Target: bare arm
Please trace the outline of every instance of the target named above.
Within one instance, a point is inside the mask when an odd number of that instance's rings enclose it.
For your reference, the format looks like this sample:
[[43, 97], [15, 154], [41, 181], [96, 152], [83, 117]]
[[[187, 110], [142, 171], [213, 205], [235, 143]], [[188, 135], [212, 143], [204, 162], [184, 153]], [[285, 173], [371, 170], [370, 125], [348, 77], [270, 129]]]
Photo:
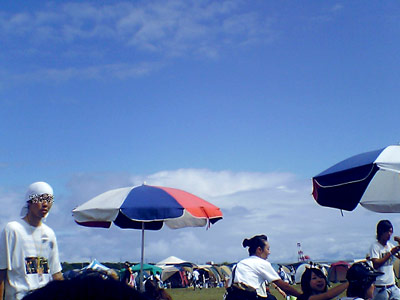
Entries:
[[347, 282], [346, 282], [332, 288], [325, 292], [317, 295], [310, 296], [308, 299], [309, 300], [328, 300], [336, 297], [346, 290], [348, 287], [349, 283]]
[[52, 276], [54, 280], [62, 280], [64, 279], [62, 273], [60, 272], [58, 272], [52, 275]]
[[298, 290], [291, 286], [286, 282], [281, 279], [277, 280], [272, 282], [279, 287], [281, 289], [287, 294], [292, 295], [298, 297], [302, 294], [298, 291]]
[[372, 264], [373, 262], [373, 267], [376, 269], [380, 268], [383, 264], [384, 265], [387, 260], [389, 260], [392, 255], [394, 255], [399, 258], [400, 258], [398, 253], [400, 249], [400, 246], [395, 246], [387, 253], [381, 258], [371, 258]]
[[6, 278], [7, 272], [7, 270], [5, 269], [1, 269], [0, 272], [0, 300], [3, 300], [4, 290], [4, 286]]
[[275, 284], [276, 283], [271, 283], [272, 286], [285, 298], [287, 297], [286, 293]]

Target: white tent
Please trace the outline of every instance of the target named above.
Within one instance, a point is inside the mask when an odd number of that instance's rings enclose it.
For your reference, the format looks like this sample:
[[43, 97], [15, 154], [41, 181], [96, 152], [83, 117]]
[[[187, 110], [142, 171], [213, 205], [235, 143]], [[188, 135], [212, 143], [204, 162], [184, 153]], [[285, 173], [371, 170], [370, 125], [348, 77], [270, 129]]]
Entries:
[[109, 268], [100, 263], [97, 259], [94, 259], [89, 265], [84, 268], [85, 269], [90, 269], [98, 271], [108, 271], [109, 269]]
[[155, 264], [158, 266], [169, 265], [174, 265], [183, 263], [188, 262], [174, 256], [170, 256], [161, 261]]

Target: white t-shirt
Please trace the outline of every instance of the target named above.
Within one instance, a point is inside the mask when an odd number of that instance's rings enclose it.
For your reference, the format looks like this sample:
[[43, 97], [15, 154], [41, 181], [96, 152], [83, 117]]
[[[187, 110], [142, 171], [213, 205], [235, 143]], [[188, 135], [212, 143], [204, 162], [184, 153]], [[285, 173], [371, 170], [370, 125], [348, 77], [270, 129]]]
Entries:
[[281, 279], [270, 263], [266, 260], [254, 255], [240, 261], [236, 266], [236, 268], [233, 281], [243, 283], [256, 289], [259, 296], [267, 297], [266, 292], [262, 284], [266, 281], [269, 283]]
[[200, 273], [196, 270], [193, 271], [193, 276], [196, 281], [199, 280]]
[[[375, 282], [375, 285], [390, 285], [395, 283], [394, 271], [393, 270], [393, 265], [395, 257], [392, 255], [382, 266], [377, 269], [377, 271], [383, 272], [384, 274], [380, 276], [378, 276]], [[377, 241], [371, 245], [369, 254], [371, 259], [376, 258], [380, 259], [381, 258], [387, 254], [394, 246], [391, 242], [387, 242], [386, 246], [384, 246]]]
[[45, 224], [35, 227], [31, 226], [23, 220], [9, 222], [5, 227], [1, 234], [0, 243], [0, 269], [7, 269], [7, 279], [5, 282], [5, 299], [22, 299], [27, 292], [36, 289], [45, 285], [52, 280], [52, 275], [62, 270], [59, 259], [57, 241], [53, 230]]

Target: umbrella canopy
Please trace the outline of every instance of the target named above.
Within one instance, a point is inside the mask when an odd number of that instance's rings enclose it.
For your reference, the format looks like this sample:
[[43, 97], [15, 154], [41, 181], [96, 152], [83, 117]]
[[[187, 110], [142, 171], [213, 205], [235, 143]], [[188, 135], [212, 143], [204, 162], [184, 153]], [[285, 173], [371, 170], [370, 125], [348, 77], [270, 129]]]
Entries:
[[316, 176], [312, 179], [313, 185], [313, 196], [317, 203], [324, 206], [350, 211], [354, 210], [359, 202], [363, 207], [376, 212], [400, 212], [400, 145], [393, 145], [382, 149], [360, 154], [349, 158], [329, 168]]
[[169, 227], [173, 229], [188, 227], [200, 227], [204, 226], [209, 222], [213, 224], [222, 218], [222, 213], [219, 208], [204, 200], [194, 195], [184, 191], [172, 188], [144, 185], [134, 187], [130, 187], [111, 190], [100, 195], [79, 206], [72, 211], [76, 222], [80, 225], [92, 227], [102, 227], [106, 228], [110, 227], [112, 223], [122, 228], [127, 228], [142, 229], [143, 224], [145, 230], [157, 230], [161, 229], [164, 223]]
[[[156, 274], [158, 272], [160, 274], [162, 273], [162, 269], [159, 267], [154, 265], [148, 264], [143, 264], [142, 269], [143, 267], [143, 270], [151, 271], [152, 274]], [[134, 272], [139, 272], [141, 268], [141, 264], [137, 264], [134, 266], [130, 267], [130, 269]]]
[[[91, 227], [100, 227], [109, 228], [112, 223], [122, 228], [142, 229], [141, 262], [141, 266], [143, 266], [144, 247], [144, 230], [158, 230], [162, 228], [165, 223], [169, 228], [176, 229], [186, 227], [200, 227], [212, 224], [222, 219], [223, 215], [219, 208], [208, 202], [192, 194], [178, 189], [165, 187], [153, 186], [143, 184], [140, 186], [123, 188], [111, 190], [99, 195], [74, 209], [72, 212], [75, 220], [79, 225]], [[143, 288], [143, 268], [141, 268], [140, 283], [141, 290]]]

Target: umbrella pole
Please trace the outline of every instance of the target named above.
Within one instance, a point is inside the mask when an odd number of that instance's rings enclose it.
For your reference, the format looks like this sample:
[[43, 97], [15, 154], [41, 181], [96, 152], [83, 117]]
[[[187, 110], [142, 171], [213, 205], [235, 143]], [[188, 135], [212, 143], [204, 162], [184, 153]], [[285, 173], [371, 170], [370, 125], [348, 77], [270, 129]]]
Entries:
[[143, 275], [143, 267], [144, 249], [144, 222], [142, 222], [142, 236], [141, 253], [141, 262], [139, 284], [141, 293], [142, 292], [144, 292]]

